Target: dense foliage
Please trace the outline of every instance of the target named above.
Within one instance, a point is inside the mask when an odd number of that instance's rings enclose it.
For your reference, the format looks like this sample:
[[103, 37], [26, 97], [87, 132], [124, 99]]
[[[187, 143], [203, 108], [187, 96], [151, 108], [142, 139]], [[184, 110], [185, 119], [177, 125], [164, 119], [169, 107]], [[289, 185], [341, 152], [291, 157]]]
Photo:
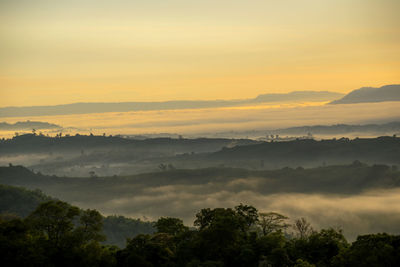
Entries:
[[116, 215], [112, 215], [103, 218], [103, 231], [107, 239], [101, 243], [111, 245], [115, 245], [119, 247], [124, 247], [126, 244], [126, 239], [140, 234], [151, 234], [155, 232], [155, 229], [152, 222], [145, 221], [138, 219], [134, 219]]
[[40, 203], [51, 199], [51, 198], [42, 193], [40, 190], [28, 190], [24, 188], [5, 185], [0, 185], [0, 214], [13, 214], [17, 215], [21, 217], [25, 217], [29, 215], [38, 205]]
[[16, 166], [0, 167], [0, 183], [15, 186], [21, 186], [32, 189], [39, 188], [48, 194], [69, 201], [95, 202], [102, 201], [108, 201], [116, 196], [128, 196], [143, 194], [144, 188], [177, 185], [203, 185], [207, 183], [212, 183], [223, 186], [225, 190], [228, 183], [242, 178], [260, 178], [259, 186], [251, 191], [267, 194], [283, 192], [320, 193], [358, 193], [367, 189], [386, 188], [395, 188], [400, 186], [400, 171], [396, 165], [391, 166], [378, 164], [368, 165], [355, 160], [352, 164], [344, 165], [335, 165], [306, 169], [301, 167], [293, 168], [287, 167], [274, 170], [252, 170], [241, 168], [228, 168], [224, 167], [197, 169], [173, 169], [166, 171], [160, 171], [127, 176], [91, 177], [64, 177], [45, 175], [34, 172], [22, 166]]
[[162, 217], [155, 224], [156, 232], [152, 234], [139, 234], [128, 239], [124, 249], [99, 243], [105, 238], [101, 232], [103, 221], [102, 216], [95, 210], [82, 210], [59, 200], [49, 200], [40, 204], [29, 216], [23, 219], [3, 215], [0, 220], [0, 252], [3, 266], [247, 266], [397, 266], [400, 262], [400, 236], [384, 234], [374, 234], [359, 236], [355, 242], [349, 244], [340, 230], [331, 228], [318, 231], [313, 230], [304, 218], [297, 220], [294, 226], [288, 226], [286, 217], [277, 213], [259, 213], [255, 207], [241, 204], [233, 208], [202, 209], [196, 215], [193, 228], [186, 227], [179, 218]]
[[[46, 195], [39, 190], [28, 190], [24, 188], [4, 185], [0, 185], [0, 213], [3, 218], [16, 218], [20, 217], [25, 218], [33, 212], [40, 203], [55, 199]], [[124, 247], [126, 243], [126, 239], [129, 237], [135, 236], [139, 234], [152, 234], [155, 230], [153, 223], [137, 219], [128, 218], [123, 216], [111, 215], [112, 216], [103, 217], [102, 220], [103, 226], [102, 231], [107, 239], [102, 241], [102, 244], [115, 245], [119, 247]], [[23, 168], [19, 168], [19, 170], [27, 170]]]

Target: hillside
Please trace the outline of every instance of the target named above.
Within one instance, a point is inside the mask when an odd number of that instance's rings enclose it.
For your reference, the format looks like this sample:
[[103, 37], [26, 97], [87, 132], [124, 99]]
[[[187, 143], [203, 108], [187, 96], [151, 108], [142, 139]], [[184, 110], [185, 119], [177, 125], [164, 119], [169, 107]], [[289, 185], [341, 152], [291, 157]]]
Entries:
[[100, 243], [104, 238], [102, 228], [106, 234], [108, 227], [120, 235], [125, 229], [119, 226], [133, 226], [122, 217], [112, 216], [112, 226], [107, 221], [110, 217], [103, 219], [99, 211], [91, 209], [83, 210], [64, 201], [52, 200], [40, 204], [25, 219], [0, 216], [0, 256], [4, 266], [96, 266], [113, 267], [136, 266], [168, 266], [172, 267], [187, 266], [217, 267], [230, 266], [234, 267], [277, 266], [309, 267], [314, 266], [396, 266], [399, 261], [400, 235], [383, 233], [358, 235], [351, 244], [345, 237], [343, 229], [336, 227], [317, 229], [304, 217], [295, 219], [294, 225], [289, 225], [290, 219], [282, 214], [274, 212], [261, 212], [254, 206], [241, 203], [233, 207], [203, 208], [195, 214], [194, 228], [186, 226], [180, 218], [161, 217], [154, 224], [154, 232], [129, 237], [121, 248]]
[[[22, 187], [17, 187], [0, 184], [0, 215], [2, 214], [7, 216], [16, 215], [23, 218], [27, 216], [36, 209], [36, 208], [40, 203], [54, 199], [44, 194], [39, 190], [28, 190]], [[105, 244], [116, 245], [120, 247], [124, 247], [126, 243], [126, 238], [131, 238], [139, 234], [146, 234], [153, 233], [154, 229], [151, 222], [146, 222], [139, 219], [133, 219], [122, 216], [111, 215], [113, 216], [107, 216], [103, 218], [103, 231], [106, 236]], [[18, 167], [15, 171], [21, 175], [32, 175], [29, 171]]]
[[255, 144], [260, 142], [247, 139], [238, 139], [234, 140], [225, 138], [208, 138], [186, 139], [160, 138], [145, 139], [143, 140], [124, 138], [117, 136], [109, 136], [77, 135], [73, 136], [53, 137], [42, 136], [34, 134], [25, 134], [13, 137], [15, 138], [0, 141], [0, 154], [36, 153], [43, 152], [47, 153], [51, 152], [55, 153], [59, 151], [76, 151], [80, 153], [82, 149], [85, 150], [100, 148], [112, 150], [113, 149], [149, 151], [155, 151], [164, 155], [164, 153], [173, 155], [177, 153], [204, 152], [218, 151], [223, 147], [233, 145], [242, 145]]
[[85, 136], [47, 137], [30, 134], [16, 137], [6, 140], [0, 141], [0, 158], [1, 164], [23, 165], [46, 174], [55, 174], [59, 176], [106, 176], [136, 174], [166, 169], [191, 169], [217, 167], [237, 167], [256, 170], [277, 169], [285, 167], [295, 168], [299, 166], [308, 168], [326, 165], [349, 164], [357, 160], [370, 164], [377, 164], [400, 165], [400, 137], [358, 138], [351, 140], [346, 138], [323, 140], [301, 139], [289, 141], [281, 141], [273, 140], [269, 142], [244, 139], [215, 139], [211, 138], [185, 139], [157, 138], [153, 139], [137, 140], [118, 137], [94, 136]]
[[400, 85], [395, 84], [393, 85], [388, 85], [377, 88], [371, 87], [364, 87], [353, 91], [346, 95], [342, 98], [337, 100], [332, 101], [330, 104], [343, 104], [360, 103], [373, 102], [396, 101], [400, 101]]
[[[37, 174], [21, 166], [0, 167], [0, 183], [15, 186], [22, 186], [29, 189], [40, 189], [46, 194], [53, 196], [85, 209], [97, 209], [103, 214], [118, 214], [135, 218], [148, 218], [147, 220], [154, 221], [161, 217], [178, 217], [183, 219], [186, 224], [192, 225], [194, 219], [192, 215], [205, 205], [212, 207], [222, 207], [235, 203], [246, 202], [260, 207], [264, 210], [279, 211], [291, 217], [304, 217], [312, 219], [316, 226], [323, 227], [334, 224], [341, 224], [346, 231], [346, 236], [353, 238], [362, 231], [385, 232], [399, 233], [400, 216], [393, 216], [393, 205], [396, 205], [400, 188], [400, 172], [396, 166], [378, 165], [367, 165], [356, 161], [353, 164], [321, 167], [308, 169], [300, 168], [285, 168], [273, 170], [251, 170], [236, 168], [176, 169], [135, 175], [85, 178], [86, 177], [62, 177]], [[116, 231], [107, 232], [108, 239], [117, 244], [123, 244], [126, 230], [131, 235], [152, 229], [136, 220], [128, 221], [117, 216], [109, 219]], [[353, 212], [346, 206], [350, 203], [362, 203], [364, 208]], [[348, 218], [337, 217], [337, 211], [351, 211], [352, 216]], [[368, 203], [375, 205], [384, 205], [380, 211], [370, 210]], [[361, 231], [358, 221], [365, 222]], [[368, 216], [364, 213], [366, 209], [370, 211]], [[392, 201], [388, 206], [384, 201]], [[326, 211], [326, 207], [330, 207], [331, 212]], [[384, 221], [378, 218], [386, 216]]]
[[[104, 206], [114, 198], [147, 197], [154, 196], [154, 192], [163, 187], [176, 187], [187, 193], [206, 194], [223, 190], [227, 191], [248, 190], [264, 194], [272, 194], [280, 192], [315, 193], [329, 193], [348, 194], [359, 193], [367, 189], [380, 188], [394, 188], [400, 186], [400, 173], [395, 166], [377, 165], [370, 166], [356, 161], [352, 164], [348, 165], [328, 166], [308, 169], [300, 168], [285, 168], [274, 170], [251, 170], [236, 168], [216, 168], [176, 170], [170, 170], [126, 176], [100, 177], [89, 178], [79, 177], [60, 177], [37, 174], [21, 166], [0, 167], [0, 183], [15, 186], [21, 186], [31, 189], [38, 188], [47, 194], [74, 203], [81, 203]], [[236, 181], [257, 179], [258, 186], [254, 188], [244, 182], [235, 186]], [[134, 206], [134, 201], [131, 208], [140, 208]], [[161, 190], [160, 197], [165, 193]]]
[[0, 184], [0, 214], [13, 214], [21, 217], [25, 217], [29, 215], [41, 202], [47, 201], [52, 199], [52, 198], [44, 194], [39, 190], [28, 190], [21, 187], [17, 187], [4, 185]]
[[264, 160], [264, 164], [281, 164], [285, 163], [291, 166], [295, 165], [300, 166], [309, 166], [311, 162], [317, 162], [327, 164], [336, 164], [350, 162], [357, 160], [372, 163], [381, 163], [400, 164], [400, 157], [398, 156], [400, 151], [400, 138], [396, 137], [380, 137], [378, 138], [363, 139], [358, 138], [351, 140], [347, 138], [317, 141], [312, 139], [299, 140], [284, 142], [266, 142], [259, 144], [235, 147], [222, 149], [221, 151], [215, 152], [208, 156], [210, 160], [230, 162], [228, 161], [244, 162], [252, 160]]

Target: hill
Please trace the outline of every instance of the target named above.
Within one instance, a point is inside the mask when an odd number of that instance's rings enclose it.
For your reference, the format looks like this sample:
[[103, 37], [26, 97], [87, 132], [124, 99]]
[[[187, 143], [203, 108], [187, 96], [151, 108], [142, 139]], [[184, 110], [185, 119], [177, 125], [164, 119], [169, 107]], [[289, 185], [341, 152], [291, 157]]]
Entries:
[[400, 165], [400, 137], [358, 138], [351, 140], [346, 138], [325, 140], [301, 139], [289, 141], [281, 141], [273, 140], [269, 142], [244, 139], [209, 139], [205, 138], [193, 139], [181, 139], [161, 138], [138, 140], [117, 137], [95, 136], [85, 136], [47, 137], [30, 134], [16, 137], [6, 140], [0, 141], [0, 159], [3, 165], [10, 163], [23, 165], [46, 174], [55, 174], [59, 176], [106, 176], [134, 174], [169, 169], [191, 169], [215, 167], [237, 167], [260, 170], [302, 166], [308, 168], [326, 165], [349, 164], [356, 160], [370, 164], [379, 164]]
[[[0, 215], [2, 214], [7, 216], [16, 215], [23, 218], [29, 215], [40, 203], [54, 199], [54, 198], [48, 196], [38, 189], [34, 190], [28, 190], [22, 187], [17, 187], [0, 184]], [[122, 216], [111, 215], [103, 218], [103, 231], [106, 236], [105, 244], [116, 245], [120, 247], [124, 247], [126, 243], [126, 238], [132, 238], [139, 234], [149, 234], [155, 232], [151, 222], [146, 222], [139, 219], [133, 219]], [[32, 173], [28, 170], [17, 167], [16, 171], [21, 175], [31, 175]]]
[[299, 139], [291, 141], [278, 142], [273, 140], [257, 144], [240, 146], [225, 148], [216, 152], [182, 156], [169, 161], [176, 167], [193, 165], [234, 167], [239, 166], [246, 168], [257, 169], [273, 169], [282, 168], [286, 166], [294, 168], [300, 166], [308, 168], [327, 165], [348, 164], [357, 160], [370, 164], [381, 164], [400, 165], [400, 138], [396, 137], [380, 137], [376, 138], [358, 138], [351, 140], [347, 138], [323, 140], [318, 141], [311, 139]]
[[377, 88], [371, 87], [364, 87], [353, 91], [343, 97], [343, 98], [330, 102], [330, 104], [343, 104], [360, 103], [373, 102], [396, 101], [400, 101], [400, 85], [396, 84], [392, 85], [388, 85]]
[[45, 122], [35, 121], [31, 121], [27, 120], [29, 121], [18, 122], [14, 123], [15, 124], [5, 122], [1, 122], [0, 125], [0, 130], [31, 130], [36, 129], [34, 130], [47, 129], [61, 129], [62, 127], [58, 125]]
[[244, 139], [210, 138], [184, 139], [166, 138], [153, 138], [141, 140], [135, 139], [125, 138], [118, 136], [105, 136], [83, 135], [56, 137], [49, 137], [41, 135], [31, 134], [24, 134], [5, 140], [0, 141], [0, 154], [36, 153], [42, 152], [73, 151], [80, 153], [82, 149], [93, 149], [97, 148], [110, 149], [119, 149], [135, 151], [139, 150], [143, 152], [146, 151], [156, 151], [157, 153], [169, 151], [169, 154], [173, 155], [177, 153], [204, 152], [216, 151], [221, 149], [222, 147], [229, 146], [233, 144], [238, 145], [243, 145], [260, 143], [254, 140]]
[[25, 217], [29, 215], [39, 204], [45, 201], [51, 200], [52, 198], [44, 194], [39, 190], [28, 190], [20, 187], [16, 187], [4, 185], [0, 185], [0, 214], [13, 214], [21, 217]]
[[[44, 192], [82, 208], [96, 209], [105, 214], [118, 214], [139, 218], [145, 217], [154, 220], [161, 217], [180, 217], [190, 226], [193, 221], [193, 214], [205, 205], [212, 207], [222, 207], [235, 203], [251, 203], [260, 207], [265, 211], [272, 210], [286, 214], [292, 218], [301, 217], [311, 218], [315, 226], [340, 225], [346, 230], [346, 236], [353, 237], [364, 231], [399, 233], [400, 216], [394, 213], [400, 188], [400, 172], [396, 166], [378, 165], [368, 165], [355, 161], [353, 164], [321, 167], [308, 169], [300, 168], [285, 168], [273, 170], [250, 170], [239, 168], [178, 169], [124, 176], [96, 177], [64, 177], [41, 175], [20, 166], [0, 167], [0, 183], [34, 189], [39, 188]], [[110, 218], [117, 230], [106, 236], [114, 236], [124, 244], [124, 238], [116, 236], [128, 229], [138, 229], [134, 227], [140, 221], [125, 223], [125, 219], [117, 217]], [[351, 210], [351, 202], [360, 204], [360, 210]], [[337, 215], [347, 213], [351, 211], [351, 216], [347, 217]], [[379, 210], [373, 208], [380, 206]]]
[[[43, 175], [39, 173], [35, 173], [24, 167], [20, 166], [0, 167], [0, 183], [15, 186], [21, 186], [32, 189], [38, 188], [48, 194], [67, 201], [86, 203], [93, 202], [96, 207], [100, 203], [106, 203], [116, 197], [120, 198], [136, 196], [148, 197], [154, 196], [154, 192], [159, 192], [161, 196], [164, 191], [158, 191], [157, 188], [181, 185], [183, 190], [193, 191], [197, 194], [201, 193], [201, 187], [213, 184], [215, 188], [209, 189], [217, 192], [222, 185], [224, 190], [231, 190], [227, 185], [236, 180], [256, 178], [260, 179], [257, 189], [250, 187], [252, 191], [265, 194], [272, 194], [280, 192], [315, 193], [332, 193], [345, 194], [358, 193], [370, 188], [391, 188], [400, 186], [400, 173], [397, 168], [384, 165], [367, 165], [356, 161], [349, 165], [342, 165], [330, 166], [307, 169], [301, 168], [285, 168], [273, 170], [251, 170], [240, 168], [179, 169], [126, 176], [100, 177], [62, 177]], [[248, 186], [244, 183], [241, 188], [233, 186], [232, 190], [248, 190]], [[199, 187], [190, 188], [195, 185]]]
[[338, 134], [361, 133], [369, 133], [373, 134], [380, 133], [389, 133], [387, 132], [396, 133], [400, 133], [400, 122], [388, 122], [390, 123], [378, 124], [350, 125], [351, 124], [324, 125], [303, 126], [280, 129], [270, 130], [266, 132], [270, 134], [291, 135], [305, 135], [309, 134], [318, 135], [331, 135]]
[[346, 138], [316, 141], [312, 139], [297, 140], [285, 142], [266, 142], [258, 144], [225, 148], [208, 156], [211, 160], [224, 161], [235, 161], [264, 160], [265, 164], [270, 163], [282, 164], [285, 163], [292, 167], [294, 163], [298, 166], [308, 166], [312, 162], [324, 162], [330, 164], [338, 164], [356, 160], [373, 163], [385, 163], [400, 164], [400, 159], [398, 156], [400, 149], [400, 138], [394, 137], [379, 137], [377, 138], [366, 138], [364, 139], [358, 138], [351, 140]]
[[295, 91], [290, 93], [282, 94], [263, 94], [256, 97], [253, 101], [256, 102], [276, 102], [297, 101], [329, 101], [333, 99], [337, 99], [343, 96], [345, 94], [335, 92], [325, 91]]

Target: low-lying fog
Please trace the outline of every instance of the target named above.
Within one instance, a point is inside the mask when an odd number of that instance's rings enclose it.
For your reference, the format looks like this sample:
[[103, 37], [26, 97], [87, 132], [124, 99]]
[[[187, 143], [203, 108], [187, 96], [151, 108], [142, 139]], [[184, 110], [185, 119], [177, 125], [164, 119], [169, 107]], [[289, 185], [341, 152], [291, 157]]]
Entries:
[[376, 232], [387, 232], [400, 234], [400, 189], [373, 190], [361, 194], [353, 195], [310, 194], [298, 193], [282, 193], [266, 195], [256, 191], [260, 180], [255, 178], [253, 179], [237, 179], [226, 184], [222, 183], [209, 183], [202, 185], [172, 185], [148, 187], [129, 196], [114, 197], [103, 202], [95, 201], [88, 198], [84, 201], [71, 201], [76, 205], [87, 208], [95, 208], [108, 215], [115, 214], [121, 214], [132, 217], [150, 220], [155, 220], [162, 216], [182, 217], [187, 225], [193, 225], [194, 216], [200, 209], [208, 207], [231, 207], [243, 203], [255, 206], [261, 211], [275, 211], [290, 217], [291, 221], [297, 218], [304, 217], [308, 219], [316, 229], [330, 227], [339, 227], [343, 229], [347, 238], [354, 239], [357, 235]]
[[[261, 105], [238, 107], [191, 109], [179, 110], [138, 111], [126, 112], [112, 112], [106, 113], [48, 116], [3, 118], [4, 121], [11, 123], [28, 120], [37, 121], [43, 121], [64, 126], [63, 133], [74, 134], [78, 132], [84, 134], [120, 134], [130, 135], [156, 133], [176, 133], [191, 137], [200, 136], [212, 136], [216, 133], [233, 131], [238, 132], [257, 130], [264, 130], [307, 125], [315, 125], [319, 124], [328, 125], [342, 123], [352, 124], [381, 123], [397, 120], [400, 116], [400, 101], [394, 102], [347, 104], [330, 105], [323, 103], [297, 103], [274, 105]], [[2, 137], [12, 137], [15, 131], [5, 131], [0, 133]], [[46, 134], [55, 135], [54, 130], [41, 130]], [[250, 135], [246, 132], [243, 137]]]

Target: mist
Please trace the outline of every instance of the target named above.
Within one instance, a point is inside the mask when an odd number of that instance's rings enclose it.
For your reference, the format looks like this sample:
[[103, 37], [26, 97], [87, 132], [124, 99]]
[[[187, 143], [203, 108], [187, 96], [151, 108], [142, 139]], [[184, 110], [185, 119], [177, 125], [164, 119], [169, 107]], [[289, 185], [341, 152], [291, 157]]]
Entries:
[[396, 166], [374, 165], [370, 166], [359, 163], [349, 165], [331, 166], [308, 169], [299, 168], [295, 169], [284, 168], [279, 170], [252, 171], [243, 169], [217, 168], [161, 171], [131, 176], [93, 177], [89, 178], [45, 176], [34, 173], [22, 167], [0, 167], [0, 183], [41, 190], [45, 193], [83, 208], [94, 208], [106, 215], [122, 215], [147, 221], [154, 221], [161, 217], [181, 217], [187, 225], [192, 226], [195, 214], [203, 208], [233, 207], [241, 203], [252, 205], [262, 212], [274, 211], [288, 216], [291, 222], [303, 216], [310, 221], [315, 229], [334, 227], [343, 229], [346, 237], [353, 241], [357, 235], [369, 233], [385, 232], [397, 234], [400, 232], [400, 208], [398, 204], [400, 200], [400, 175]]
[[[342, 123], [354, 124], [379, 123], [394, 121], [400, 118], [400, 102], [385, 102], [381, 103], [371, 103], [324, 105], [326, 103], [300, 103], [235, 107], [175, 110], [142, 111], [99, 113], [91, 114], [19, 117], [3, 118], [8, 123], [28, 120], [43, 121], [63, 126], [63, 134], [87, 133], [113, 135], [120, 134], [127, 135], [161, 133], [171, 133], [182, 134], [189, 137], [212, 136], [219, 132], [240, 132], [265, 131], [273, 129], [307, 125], [328, 125]], [[12, 137], [15, 131], [0, 132], [3, 137]], [[42, 133], [54, 134], [54, 130]]]
[[214, 208], [219, 207], [232, 207], [242, 203], [248, 204], [258, 208], [262, 212], [274, 211], [288, 216], [292, 222], [300, 217], [304, 217], [311, 222], [312, 226], [316, 229], [335, 227], [343, 229], [346, 237], [350, 240], [354, 240], [357, 235], [381, 232], [400, 233], [400, 208], [398, 204], [400, 200], [400, 189], [373, 190], [357, 195], [302, 194], [298, 193], [264, 195], [253, 190], [257, 185], [257, 179], [248, 181], [235, 180], [226, 185], [211, 183], [203, 185], [187, 186], [182, 185], [176, 186], [163, 186], [146, 189], [140, 194], [128, 197], [117, 197], [102, 203], [90, 202], [73, 202], [77, 205], [84, 207], [93, 207], [100, 210], [106, 214], [123, 214], [131, 217], [155, 220], [162, 216], [166, 216], [183, 218], [186, 225], [193, 225], [194, 215], [204, 207]]

